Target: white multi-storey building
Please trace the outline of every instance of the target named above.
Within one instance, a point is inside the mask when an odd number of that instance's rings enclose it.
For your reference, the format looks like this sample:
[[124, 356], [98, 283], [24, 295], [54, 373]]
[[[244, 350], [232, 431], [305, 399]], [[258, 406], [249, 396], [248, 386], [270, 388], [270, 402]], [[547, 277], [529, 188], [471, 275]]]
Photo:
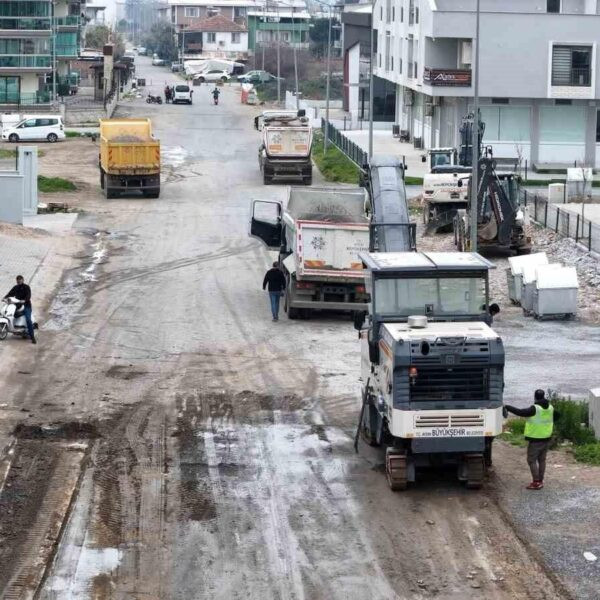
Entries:
[[[600, 40], [600, 2], [596, 0], [481, 0], [480, 29], [479, 89], [482, 120], [486, 123], [484, 142], [493, 146], [496, 157], [522, 157], [532, 164], [577, 162], [600, 167], [600, 79], [598, 75], [598, 44]], [[409, 132], [416, 145], [428, 147], [457, 145], [461, 120], [472, 109], [473, 87], [473, 44], [476, 28], [476, 0], [376, 0], [374, 22], [377, 33], [376, 75], [396, 84], [396, 123]]]

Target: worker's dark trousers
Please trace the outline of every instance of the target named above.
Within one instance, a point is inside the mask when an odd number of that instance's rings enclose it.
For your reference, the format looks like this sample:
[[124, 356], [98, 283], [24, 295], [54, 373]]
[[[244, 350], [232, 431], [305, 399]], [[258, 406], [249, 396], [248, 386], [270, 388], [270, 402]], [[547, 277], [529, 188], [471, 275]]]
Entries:
[[548, 449], [550, 443], [550, 439], [529, 441], [527, 452], [527, 461], [531, 471], [533, 481], [543, 481], [546, 467], [546, 457]]

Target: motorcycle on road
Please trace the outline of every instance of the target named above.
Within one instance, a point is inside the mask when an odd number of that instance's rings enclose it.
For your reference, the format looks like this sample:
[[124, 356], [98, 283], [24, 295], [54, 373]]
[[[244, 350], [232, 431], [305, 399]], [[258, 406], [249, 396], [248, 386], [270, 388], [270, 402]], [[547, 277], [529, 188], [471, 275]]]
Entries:
[[148, 94], [146, 101], [149, 105], [154, 103], [158, 104], [162, 104], [163, 102], [161, 96], [157, 95]]
[[[24, 311], [24, 302], [14, 297], [3, 299], [0, 305], [0, 340], [5, 340], [9, 333], [25, 338], [29, 337]], [[32, 319], [34, 330], [39, 328], [34, 315], [32, 312]]]

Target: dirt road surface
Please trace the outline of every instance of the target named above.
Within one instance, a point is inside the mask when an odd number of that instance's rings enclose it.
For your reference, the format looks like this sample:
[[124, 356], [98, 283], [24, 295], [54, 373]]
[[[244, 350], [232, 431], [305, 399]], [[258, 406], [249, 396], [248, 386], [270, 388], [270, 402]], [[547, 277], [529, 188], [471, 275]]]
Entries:
[[[355, 455], [351, 439], [357, 413], [359, 358], [355, 332], [347, 316], [272, 323], [260, 281], [272, 257], [258, 242], [246, 236], [251, 198], [285, 198], [285, 186], [263, 187], [256, 163], [257, 137], [252, 128], [253, 109], [240, 104], [236, 88], [225, 88], [219, 107], [211, 105], [208, 85], [195, 89], [193, 106], [147, 105], [138, 99], [120, 109], [122, 115], [150, 115], [163, 146], [164, 184], [160, 199], [103, 199], [88, 167], [77, 169], [90, 187], [76, 199], [84, 211], [76, 224], [88, 247], [63, 279], [33, 355], [30, 346], [16, 349], [30, 363], [26, 374], [10, 372], [0, 390], [7, 404], [0, 417], [4, 430], [23, 422], [16, 439], [7, 484], [0, 497], [7, 509], [0, 512], [0, 589], [4, 598], [77, 599], [258, 599], [262, 600], [518, 599], [550, 600], [571, 597], [511, 528], [493, 490], [468, 493], [448, 474], [433, 473], [404, 495], [390, 493], [382, 472], [383, 454], [366, 448]], [[137, 72], [157, 80], [157, 70], [142, 59]], [[25, 471], [31, 482], [22, 489]], [[165, 81], [174, 77], [161, 69]]]

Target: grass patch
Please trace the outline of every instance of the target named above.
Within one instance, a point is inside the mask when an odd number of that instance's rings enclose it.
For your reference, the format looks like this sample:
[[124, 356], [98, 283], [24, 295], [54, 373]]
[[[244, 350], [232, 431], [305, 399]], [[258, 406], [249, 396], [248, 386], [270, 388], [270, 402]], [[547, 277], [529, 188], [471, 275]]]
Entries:
[[76, 186], [71, 181], [57, 177], [47, 177], [40, 175], [38, 178], [38, 191], [46, 193], [51, 193], [76, 190]]
[[16, 158], [17, 151], [16, 150], [8, 149], [0, 149], [0, 159]]
[[[520, 179], [520, 185], [524, 187], [545, 187], [550, 184], [555, 183], [566, 183], [566, 175], [565, 178], [559, 179], [554, 178], [552, 179], [526, 179], [528, 180]], [[592, 187], [600, 187], [600, 180], [592, 180]]]
[[359, 168], [336, 147], [330, 143], [326, 154], [324, 154], [323, 147], [323, 138], [321, 134], [316, 133], [313, 140], [312, 157], [324, 178], [328, 181], [335, 182], [348, 183], [358, 185], [359, 181]]
[[595, 442], [574, 447], [574, 456], [577, 461], [588, 464], [596, 465], [600, 465], [600, 442]]
[[508, 442], [513, 445], [523, 447], [527, 445], [527, 441], [524, 438], [525, 419], [519, 418], [508, 419], [505, 425], [505, 430], [498, 438]]
[[69, 131], [65, 131], [65, 134], [66, 138], [71, 138], [86, 137], [90, 138], [93, 136], [98, 136], [99, 134], [94, 132], [90, 132], [86, 131], [87, 132]]
[[419, 185], [423, 185], [423, 178], [419, 177], [417, 177], [405, 176], [405, 185], [413, 185], [417, 186]]

